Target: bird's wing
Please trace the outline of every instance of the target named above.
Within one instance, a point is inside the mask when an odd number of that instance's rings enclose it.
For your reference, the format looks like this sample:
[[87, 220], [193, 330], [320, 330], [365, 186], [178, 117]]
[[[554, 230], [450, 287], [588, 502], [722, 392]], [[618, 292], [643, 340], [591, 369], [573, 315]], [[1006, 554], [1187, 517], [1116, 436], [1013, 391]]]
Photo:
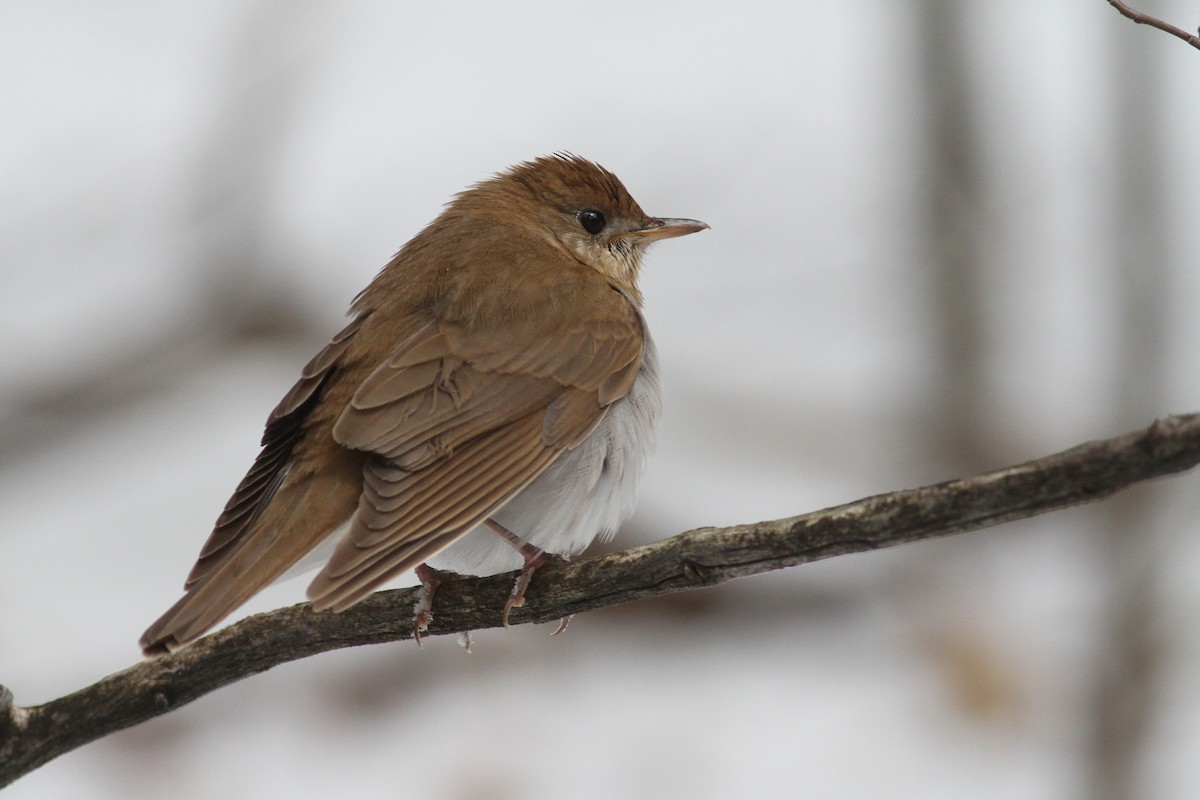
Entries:
[[562, 451], [582, 441], [601, 419], [607, 406], [630, 390], [641, 363], [644, 335], [638, 314], [622, 295], [611, 291], [585, 315], [563, 316], [560, 323], [504, 327], [506, 332], [431, 322], [408, 338], [360, 384], [332, 430], [341, 445], [373, 454], [365, 464], [363, 491], [349, 531], [308, 590], [315, 607], [341, 610], [354, 604], [391, 577], [415, 567], [478, 525], [538, 476]]

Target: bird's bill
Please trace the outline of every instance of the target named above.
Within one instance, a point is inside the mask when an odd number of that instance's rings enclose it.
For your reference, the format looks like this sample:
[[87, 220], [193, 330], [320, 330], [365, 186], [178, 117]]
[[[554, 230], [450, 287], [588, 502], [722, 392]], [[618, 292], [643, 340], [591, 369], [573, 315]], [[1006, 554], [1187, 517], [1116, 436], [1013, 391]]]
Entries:
[[629, 236], [635, 237], [645, 242], [649, 242], [682, 236], [710, 228], [708, 224], [697, 220], [678, 218], [657, 218], [651, 220], [651, 224], [644, 228], [628, 232]]

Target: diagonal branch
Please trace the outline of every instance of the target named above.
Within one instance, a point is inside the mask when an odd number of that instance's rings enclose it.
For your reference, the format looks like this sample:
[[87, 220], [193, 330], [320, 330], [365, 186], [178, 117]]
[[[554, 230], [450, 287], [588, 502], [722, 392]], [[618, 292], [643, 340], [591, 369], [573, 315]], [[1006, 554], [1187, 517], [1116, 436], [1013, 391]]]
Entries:
[[[729, 527], [696, 529], [656, 543], [570, 564], [542, 568], [528, 593], [528, 606], [513, 611], [513, 624], [553, 621], [568, 615], [644, 598], [717, 584], [736, 578], [842, 555], [982, 528], [1104, 498], [1139, 481], [1186, 470], [1200, 463], [1200, 413], [1165, 418], [1138, 432], [1081, 445], [1054, 455], [969, 478], [875, 496], [825, 510], [784, 519]], [[0, 686], [0, 786], [81, 745], [179, 707], [222, 686], [286, 662], [334, 649], [410, 638], [416, 589], [380, 592], [342, 614], [314, 613], [306, 603], [244, 619], [171, 655], [144, 661], [72, 694], [35, 707], [15, 707], [11, 693]], [[444, 583], [439, 589], [436, 616], [428, 635], [498, 627], [511, 584], [511, 574]]]
[[1200, 49], [1200, 36], [1195, 35], [1164, 21], [1134, 9], [1121, 0], [1107, 0], [1119, 13], [1138, 24], [1145, 24], [1174, 36], [1186, 42], [1195, 48]]

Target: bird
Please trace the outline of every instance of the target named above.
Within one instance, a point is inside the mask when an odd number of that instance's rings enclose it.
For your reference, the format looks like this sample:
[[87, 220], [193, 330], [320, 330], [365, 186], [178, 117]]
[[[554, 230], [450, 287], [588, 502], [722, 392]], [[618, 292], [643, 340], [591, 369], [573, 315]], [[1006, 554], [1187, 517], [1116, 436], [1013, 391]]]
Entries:
[[644, 319], [638, 277], [644, 253], [653, 242], [705, 230], [703, 221], [647, 216], [614, 173], [578, 155], [561, 152], [516, 164], [458, 193], [432, 222], [406, 243], [350, 305], [350, 321], [302, 370], [299, 379], [268, 416], [260, 453], [219, 516], [184, 585], [184, 596], [147, 629], [139, 642], [147, 657], [169, 653], [202, 636], [259, 591], [312, 559], [323, 563], [306, 591], [314, 610], [343, 611], [402, 573], [415, 570], [424, 588], [413, 622], [416, 637], [429, 626], [435, 587], [448, 573], [481, 576], [521, 569], [503, 614], [524, 603], [524, 591], [538, 566], [579, 553], [598, 537], [608, 539], [630, 514], [662, 406], [657, 354]]

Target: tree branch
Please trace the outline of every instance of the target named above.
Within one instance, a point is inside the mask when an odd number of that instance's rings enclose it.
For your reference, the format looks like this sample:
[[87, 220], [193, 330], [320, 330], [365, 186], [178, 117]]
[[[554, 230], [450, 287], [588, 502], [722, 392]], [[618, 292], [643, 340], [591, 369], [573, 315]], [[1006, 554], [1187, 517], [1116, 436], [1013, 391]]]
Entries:
[[1177, 37], [1200, 50], [1200, 37], [1159, 19], [1133, 9], [1121, 0], [1106, 0], [1120, 13], [1138, 24], [1145, 24]]
[[[817, 512], [760, 523], [694, 530], [651, 544], [566, 565], [543, 567], [527, 594], [528, 606], [513, 611], [513, 624], [553, 621], [565, 616], [653, 596], [718, 584], [737, 578], [842, 555], [977, 529], [1101, 499], [1139, 481], [1186, 470], [1200, 463], [1200, 413], [1165, 418], [1138, 432], [1082, 445], [1054, 455], [974, 477], [880, 495]], [[174, 709], [227, 684], [282, 664], [333, 649], [410, 639], [415, 588], [377, 593], [342, 614], [314, 613], [306, 603], [249, 617], [168, 656], [147, 660], [74, 693], [37, 707], [14, 706], [12, 694], [0, 686], [0, 787], [78, 746]], [[497, 627], [514, 577], [510, 574], [444, 583], [439, 589], [431, 635]]]

